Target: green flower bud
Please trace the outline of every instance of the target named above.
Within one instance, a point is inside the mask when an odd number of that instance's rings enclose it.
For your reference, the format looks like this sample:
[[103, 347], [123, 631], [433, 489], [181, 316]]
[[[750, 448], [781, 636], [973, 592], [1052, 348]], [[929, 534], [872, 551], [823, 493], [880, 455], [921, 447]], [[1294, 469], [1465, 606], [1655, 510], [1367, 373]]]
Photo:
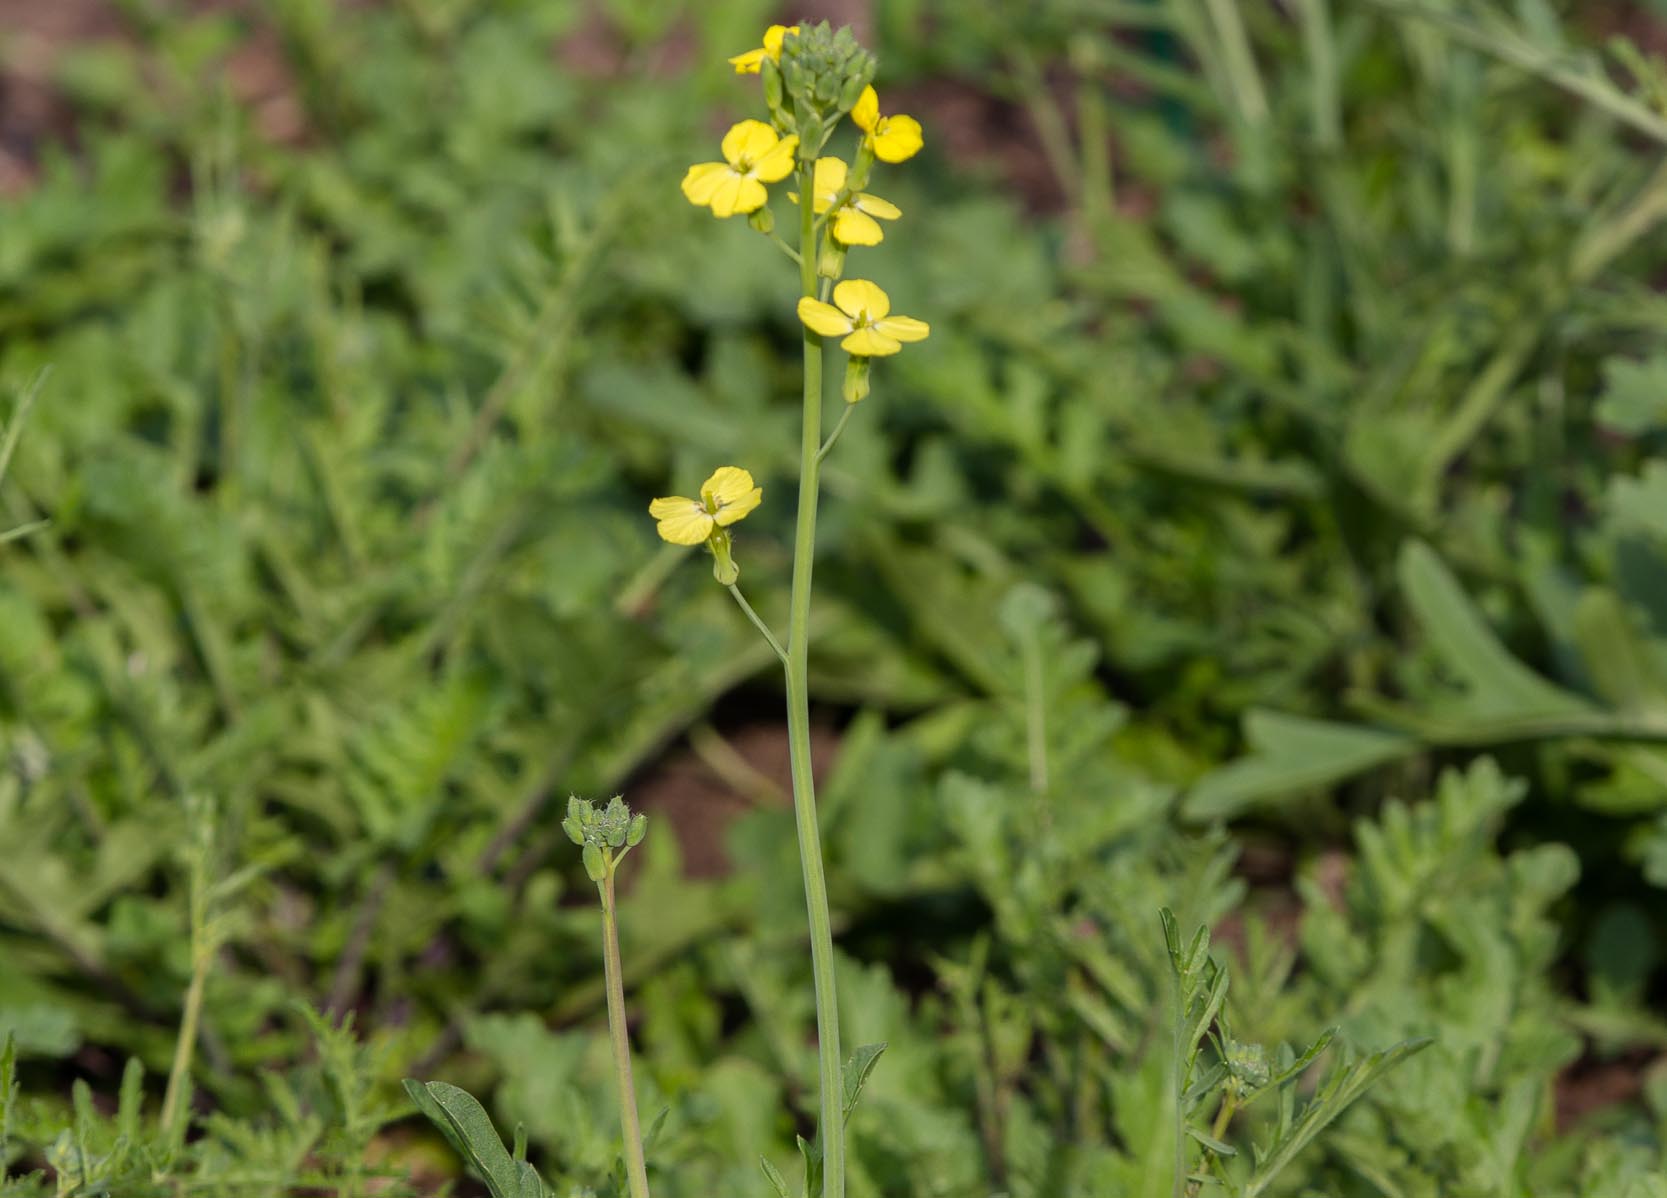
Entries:
[[814, 162], [826, 139], [825, 126], [820, 116], [813, 112], [801, 117], [798, 122], [800, 139], [798, 154], [801, 161]]
[[775, 61], [766, 58], [760, 65], [760, 71], [765, 101], [773, 113], [782, 107], [784, 93], [781, 69]]
[[842, 396], [848, 404], [857, 403], [869, 394], [870, 358], [853, 356], [847, 358], [846, 369], [842, 389]]
[[633, 817], [629, 826], [626, 840], [627, 846], [634, 847], [642, 842], [646, 833], [646, 815], [639, 813]]
[[582, 859], [587, 874], [593, 882], [599, 883], [605, 880], [606, 874], [606, 865], [602, 851], [597, 845], [587, 844], [583, 850]]
[[818, 257], [817, 272], [819, 276], [831, 279], [839, 279], [843, 272], [848, 249], [830, 237], [826, 237]]
[[584, 842], [584, 833], [578, 821], [571, 817], [563, 819], [561, 825], [562, 829], [574, 844], [581, 846]]
[[774, 228], [774, 220], [772, 210], [767, 205], [754, 210], [747, 215], [748, 222], [751, 227], [762, 234], [770, 234]]
[[848, 76], [838, 98], [838, 105], [840, 113], [847, 113], [855, 106], [869, 80], [868, 76], [870, 72], [860, 72]]

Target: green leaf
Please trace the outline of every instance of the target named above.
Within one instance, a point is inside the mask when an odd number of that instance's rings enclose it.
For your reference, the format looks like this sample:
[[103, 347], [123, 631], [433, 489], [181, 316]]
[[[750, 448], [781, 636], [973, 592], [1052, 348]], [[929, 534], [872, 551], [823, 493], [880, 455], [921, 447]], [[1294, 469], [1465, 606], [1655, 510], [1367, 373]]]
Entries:
[[843, 1102], [843, 1116], [847, 1122], [856, 1108], [869, 1077], [887, 1047], [886, 1042], [860, 1046], [855, 1049], [846, 1063], [843, 1078], [844, 1093]]
[[759, 1161], [761, 1169], [779, 1198], [790, 1198], [790, 1192], [786, 1182], [774, 1165], [766, 1157], [760, 1156]]
[[1576, 695], [1550, 683], [1517, 660], [1498, 639], [1491, 627], [1440, 558], [1428, 546], [1414, 540], [1403, 548], [1399, 565], [1400, 580], [1410, 606], [1437, 654], [1464, 682], [1470, 706], [1487, 715], [1519, 717], [1582, 714], [1591, 712], [1591, 705]]
[[497, 1198], [543, 1198], [544, 1188], [535, 1170], [525, 1162], [513, 1159], [481, 1104], [464, 1090], [444, 1082], [423, 1083], [405, 1078], [404, 1087], [418, 1107], [447, 1137], [463, 1158], [488, 1185]]
[[1641, 362], [1617, 357], [1606, 359], [1602, 366], [1604, 389], [1597, 403], [1596, 416], [1601, 424], [1622, 433], [1634, 436], [1667, 426], [1667, 356], [1655, 356]]
[[1237, 1149], [1205, 1133], [1194, 1127], [1188, 1126], [1186, 1129], [1188, 1136], [1219, 1156], [1226, 1157], [1238, 1156]]
[[1231, 819], [1248, 810], [1329, 786], [1353, 775], [1419, 751], [1420, 741], [1406, 734], [1382, 729], [1356, 727], [1263, 710], [1253, 710], [1245, 717], [1244, 732], [1252, 753], [1206, 775], [1184, 798], [1180, 813], [1193, 822]]
[[1433, 1042], [1433, 1038], [1426, 1037], [1401, 1042], [1352, 1064], [1339, 1065], [1288, 1129], [1265, 1154], [1261, 1154], [1254, 1173], [1243, 1191], [1246, 1198], [1257, 1198], [1293, 1158], [1375, 1082], [1404, 1061]]

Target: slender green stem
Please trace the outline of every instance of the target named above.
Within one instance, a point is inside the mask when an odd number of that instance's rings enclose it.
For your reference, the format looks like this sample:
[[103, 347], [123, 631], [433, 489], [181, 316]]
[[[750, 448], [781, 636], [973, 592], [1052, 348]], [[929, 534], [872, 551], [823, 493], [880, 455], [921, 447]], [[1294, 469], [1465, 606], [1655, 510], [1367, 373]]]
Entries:
[[771, 242], [796, 263], [801, 263], [802, 259], [800, 253], [789, 245], [781, 236], [773, 231], [766, 235]]
[[1175, 1136], [1174, 1145], [1174, 1170], [1172, 1192], [1173, 1198], [1182, 1198], [1186, 1183], [1186, 1139], [1184, 1101], [1183, 1024], [1185, 1017], [1181, 979], [1178, 971], [1174, 976], [1172, 995], [1175, 1007], [1173, 1022], [1172, 1049], [1172, 1082], [1174, 1093]]
[[1237, 1107], [1237, 1096], [1229, 1091], [1224, 1097], [1217, 1113], [1211, 1132], [1212, 1138], [1219, 1141], [1225, 1134]]
[[160, 1116], [160, 1126], [165, 1138], [172, 1132], [184, 1101], [199, 1028], [207, 978], [212, 964], [214, 948], [208, 925], [208, 865], [206, 844], [199, 844], [193, 853], [189, 881], [189, 907], [192, 972], [184, 1000], [182, 1016]]
[[758, 615], [741, 593], [736, 585], [730, 584], [727, 588], [738, 605], [762, 635], [784, 665], [788, 663], [788, 655], [772, 633], [767, 624]]
[[817, 452], [816, 461], [818, 465], [824, 460], [842, 434], [854, 411], [856, 405], [847, 402], [834, 428]]
[[1232, 89], [1239, 116], [1247, 126], [1260, 126], [1267, 119], [1268, 107], [1266, 95], [1245, 28], [1235, 0], [1203, 0], [1219, 41], [1223, 65]]
[[[821, 430], [823, 346], [821, 337], [805, 327], [800, 477], [789, 617], [788, 653], [785, 667], [793, 801], [809, 923], [817, 1019], [819, 1070], [819, 1124], [823, 1161], [823, 1198], [843, 1198], [845, 1165], [842, 1108], [842, 1074], [831, 926], [815, 801], [808, 710], [808, 633], [817, 512]], [[813, 177], [809, 163], [798, 167], [800, 203], [801, 294], [817, 295]]]
[[4, 478], [17, 445], [25, 419], [51, 371], [51, 367], [44, 367], [36, 376], [30, 385], [21, 395], [14, 408], [10, 422], [4, 426], [3, 435], [0, 439], [0, 479]]
[[1040, 796], [1048, 790], [1048, 772], [1046, 748], [1046, 719], [1042, 654], [1037, 631], [1031, 630], [1024, 637], [1021, 648], [1025, 682], [1027, 717], [1027, 742], [1030, 784], [1033, 792]]
[[604, 973], [610, 1035], [617, 1073], [623, 1149], [631, 1198], [650, 1198], [635, 1091], [623, 991], [622, 968], [615, 911], [615, 862], [610, 862], [603, 881], [598, 884], [603, 911], [604, 943]]

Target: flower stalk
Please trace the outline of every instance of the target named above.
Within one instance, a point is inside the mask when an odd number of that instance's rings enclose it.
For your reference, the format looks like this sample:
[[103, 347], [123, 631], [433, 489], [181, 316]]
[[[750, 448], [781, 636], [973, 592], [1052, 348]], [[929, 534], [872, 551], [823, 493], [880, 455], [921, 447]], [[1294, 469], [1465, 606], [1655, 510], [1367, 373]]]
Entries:
[[[930, 333], [926, 322], [891, 313], [889, 296], [869, 279], [841, 280], [850, 248], [876, 245], [886, 237], [882, 225], [903, 215], [893, 204], [863, 190], [876, 162], [899, 163], [913, 156], [923, 145], [920, 124], [908, 115], [884, 115], [872, 85], [875, 61], [847, 29], [834, 32], [825, 23], [812, 27], [771, 25], [757, 47], [729, 59], [738, 74], [759, 74], [770, 123], [742, 120], [722, 141], [723, 160], [691, 166], [681, 185], [686, 199], [722, 220], [740, 214], [799, 266], [802, 357], [801, 429], [798, 487], [787, 635], [779, 642], [740, 592], [730, 527], [756, 507], [763, 492], [740, 467], [723, 466], [702, 486], [700, 498], [657, 498], [650, 507], [663, 540], [707, 547], [714, 555], [714, 574], [783, 662], [794, 817], [806, 900], [817, 1024], [819, 1153], [822, 1198], [845, 1198], [844, 1087], [831, 922], [810, 751], [808, 648], [821, 463], [844, 431], [856, 404], [869, 394], [871, 358], [891, 356]], [[841, 391], [845, 409], [824, 441], [823, 414], [825, 339], [833, 336], [848, 358]], [[798, 249], [776, 233], [766, 188], [791, 174], [798, 191], [788, 195], [798, 214]], [[851, 165], [822, 151], [846, 115], [861, 135]]]
[[619, 864], [646, 837], [646, 815], [632, 813], [619, 795], [600, 808], [576, 796], [570, 798], [562, 829], [581, 850], [586, 875], [596, 884], [603, 916], [604, 978], [610, 1038], [616, 1073], [622, 1140], [622, 1151], [630, 1198], [650, 1198], [632, 1064], [616, 912], [616, 877]]
[[[842, 1198], [844, 1191], [844, 1136], [840, 1118], [843, 1085], [831, 925], [811, 763], [808, 703], [808, 628], [813, 576], [822, 438], [823, 345], [821, 336], [806, 325], [802, 330], [803, 374], [799, 493], [794, 545], [785, 676], [793, 807], [808, 915], [817, 1024], [820, 1130], [825, 1198]], [[800, 206], [800, 276], [802, 296], [814, 298], [818, 284], [812, 167], [803, 161], [799, 167]]]

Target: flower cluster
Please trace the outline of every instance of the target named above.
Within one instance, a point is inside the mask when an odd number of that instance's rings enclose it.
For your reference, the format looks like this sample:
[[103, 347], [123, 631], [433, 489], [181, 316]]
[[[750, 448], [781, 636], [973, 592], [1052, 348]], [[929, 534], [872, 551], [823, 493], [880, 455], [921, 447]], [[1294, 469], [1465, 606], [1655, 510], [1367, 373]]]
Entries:
[[[868, 395], [870, 360], [898, 353], [904, 344], [925, 339], [931, 331], [925, 321], [892, 313], [889, 295], [868, 278], [843, 279], [847, 254], [852, 248], [878, 246], [887, 236], [882, 222], [896, 222], [903, 214], [897, 206], [865, 189], [876, 164], [900, 164], [917, 155], [925, 143], [920, 122], [907, 114], [885, 113], [873, 84], [875, 61], [846, 28], [835, 32], [825, 23], [813, 26], [770, 25], [756, 47], [728, 59], [737, 74], [760, 76], [769, 120], [745, 119], [734, 125], [720, 142], [721, 160], [692, 165], [681, 180], [684, 197], [721, 219], [743, 214], [800, 264], [804, 290], [796, 308], [809, 352], [820, 352], [822, 338], [836, 338], [848, 357], [842, 395], [851, 405]], [[707, 545], [715, 555], [715, 576], [728, 585], [737, 577], [727, 528], [757, 506], [762, 493], [745, 470], [726, 466], [709, 477], [698, 498], [660, 498], [649, 506], [662, 538], [677, 545]], [[799, 186], [787, 196], [798, 209], [801, 243], [797, 251], [775, 234], [768, 187], [792, 174]], [[858, 135], [850, 158], [823, 153], [841, 120], [848, 116]]]

